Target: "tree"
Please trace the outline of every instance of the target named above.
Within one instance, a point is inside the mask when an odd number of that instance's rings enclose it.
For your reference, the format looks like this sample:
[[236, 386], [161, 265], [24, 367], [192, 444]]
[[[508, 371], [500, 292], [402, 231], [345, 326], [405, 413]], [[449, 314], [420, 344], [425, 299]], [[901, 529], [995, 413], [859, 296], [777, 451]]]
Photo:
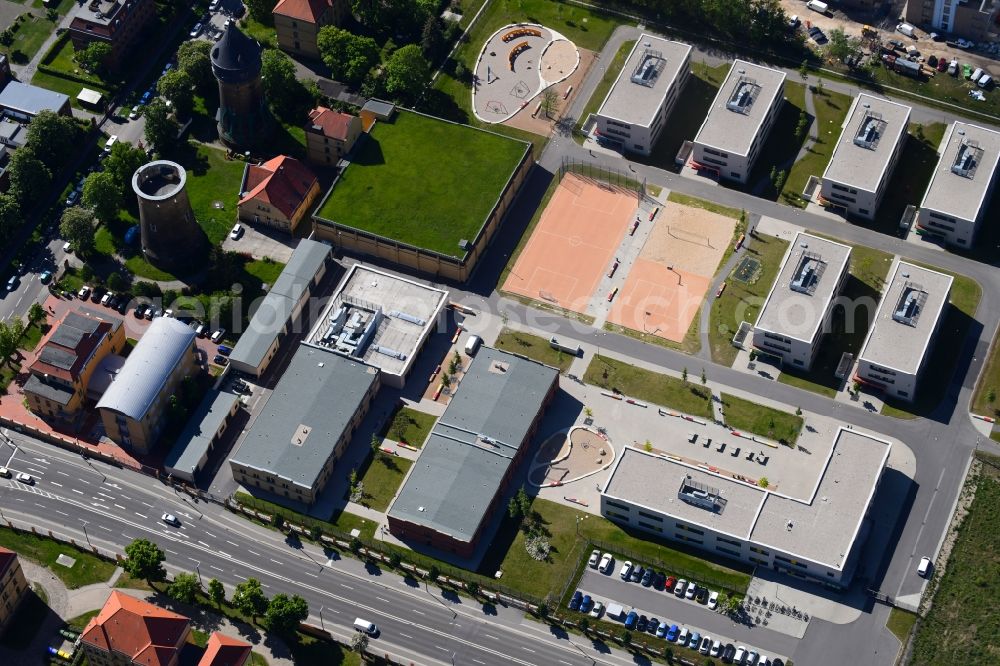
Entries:
[[409, 423], [409, 419], [404, 414], [399, 413], [394, 419], [390, 429], [390, 433], [395, 440], [399, 442], [405, 442], [405, 436]]
[[619, 636], [619, 640], [623, 645], [628, 646], [631, 644], [632, 634], [629, 630], [622, 630]]
[[480, 585], [475, 581], [471, 581], [465, 584], [466, 590], [473, 599], [477, 597], [480, 591]]
[[250, 16], [255, 20], [266, 25], [271, 25], [273, 21], [272, 12], [275, 4], [275, 0], [245, 0], [244, 3]]
[[215, 79], [212, 72], [210, 54], [212, 47], [212, 43], [204, 40], [189, 40], [183, 42], [177, 50], [177, 63], [178, 69], [186, 73], [197, 88], [204, 88], [214, 83]]
[[278, 117], [282, 119], [299, 123], [306, 109], [313, 101], [309, 92], [299, 80], [296, 75], [295, 65], [289, 57], [279, 50], [273, 49], [265, 49], [262, 56], [262, 78], [266, 96]]
[[190, 604], [194, 602], [200, 587], [199, 579], [195, 574], [189, 573], [179, 573], [175, 577], [172, 583], [169, 584], [166, 592], [168, 596], [183, 603]]
[[71, 156], [78, 154], [79, 142], [83, 131], [72, 117], [61, 115], [49, 110], [45, 110], [36, 115], [29, 124], [26, 136], [26, 146], [53, 173], [68, 162]]
[[[103, 173], [108, 174], [118, 186], [123, 194], [131, 191], [130, 184], [132, 176], [138, 168], [145, 164], [148, 160], [143, 150], [125, 141], [118, 141], [113, 145], [109, 154], [105, 159], [103, 165]], [[184, 42], [188, 44], [193, 42]]]
[[10, 192], [20, 205], [26, 207], [30, 204], [41, 199], [50, 185], [52, 176], [49, 169], [42, 160], [35, 155], [26, 145], [23, 149], [16, 150], [9, 160], [8, 167]]
[[701, 383], [703, 386], [707, 385], [707, 377], [706, 372], [704, 368], [702, 368], [700, 377]]
[[429, 15], [424, 23], [421, 36], [421, 47], [426, 57], [431, 60], [436, 60], [442, 55], [446, 45], [446, 40], [440, 18], [436, 16]]
[[127, 284], [124, 278], [117, 272], [111, 272], [107, 279], [107, 288], [115, 292], [123, 291]]
[[545, 117], [551, 119], [553, 114], [558, 108], [558, 93], [551, 87], [545, 89], [542, 93], [540, 102], [541, 102], [540, 110], [545, 114]]
[[249, 615], [253, 621], [267, 610], [268, 602], [259, 580], [251, 577], [236, 586], [232, 599], [232, 606], [245, 615]]
[[427, 578], [432, 581], [436, 581], [440, 575], [440, 571], [437, 566], [432, 564], [428, 570]]
[[364, 655], [368, 647], [369, 642], [369, 638], [367, 634], [363, 632], [354, 632], [351, 639], [351, 651], [363, 655]]
[[0, 194], [0, 237], [9, 237], [20, 226], [23, 221], [21, 214], [21, 208], [14, 196], [7, 194]]
[[798, 69], [799, 74], [803, 81], [807, 81], [809, 74], [809, 65], [808, 60], [803, 60]]
[[582, 617], [577, 623], [577, 628], [585, 635], [587, 635], [590, 627], [589, 621], [587, 617]]
[[157, 91], [165, 98], [171, 101], [179, 118], [188, 118], [192, 110], [194, 101], [194, 83], [190, 76], [184, 71], [179, 69], [173, 69], [162, 76], [157, 83]]
[[346, 84], [356, 86], [360, 84], [368, 73], [379, 62], [379, 48], [374, 39], [354, 34], [348, 31], [335, 26], [325, 26], [320, 30], [317, 41], [318, 47], [322, 60], [331, 70], [331, 77]]
[[146, 539], [139, 538], [132, 541], [125, 549], [126, 558], [122, 565], [123, 569], [133, 577], [146, 581], [150, 584], [165, 580], [166, 572], [163, 566], [165, 554], [157, 545]]
[[986, 397], [987, 402], [991, 404], [995, 402], [997, 396], [996, 391], [992, 386], [987, 390]]
[[429, 65], [418, 46], [413, 43], [400, 48], [389, 57], [384, 66], [385, 76], [385, 89], [389, 94], [404, 100], [415, 100], [429, 85], [431, 72]]
[[775, 190], [778, 194], [781, 192], [787, 179], [788, 172], [784, 169], [779, 171], [777, 175], [774, 184]]
[[833, 28], [828, 34], [828, 43], [826, 47], [826, 52], [829, 57], [833, 59], [841, 62], [845, 61], [848, 57], [860, 51], [861, 43], [860, 39], [850, 37], [840, 28]]
[[[16, 318], [10, 323], [4, 322], [0, 322], [0, 365], [6, 365], [14, 354], [17, 352], [23, 329], [23, 322]], [[21, 331], [17, 330], [15, 321], [21, 323]]]
[[688, 371], [686, 367], [685, 366], [682, 370], [682, 382], [686, 384], [688, 380]]
[[543, 602], [538, 605], [537, 609], [537, 613], [539, 617], [543, 618], [547, 618], [549, 614], [550, 610], [548, 603]]
[[761, 477], [758, 481], [758, 486], [762, 488], [767, 488], [769, 485], [769, 481], [767, 477]]
[[380, 452], [381, 446], [381, 439], [377, 434], [373, 433], [370, 440], [370, 446], [372, 450], [373, 456], [377, 456]]
[[85, 180], [82, 199], [83, 205], [91, 209], [98, 220], [108, 224], [117, 219], [124, 195], [121, 182], [115, 180], [114, 176], [107, 172], [90, 173]]
[[163, 100], [157, 98], [147, 105], [145, 112], [145, 130], [144, 135], [147, 144], [157, 150], [162, 150], [173, 143], [176, 139], [179, 127], [175, 120], [171, 117]]
[[75, 55], [76, 60], [86, 71], [102, 74], [106, 71], [106, 66], [109, 58], [112, 52], [112, 48], [109, 43], [101, 41], [94, 41]]
[[218, 608], [226, 601], [226, 594], [224, 586], [218, 579], [213, 578], [209, 581], [208, 588], [208, 594], [213, 603], [215, 603]]
[[523, 516], [521, 510], [521, 506], [517, 501], [516, 497], [511, 497], [508, 503], [508, 514], [512, 520], [519, 521]]
[[286, 637], [293, 636], [300, 623], [306, 620], [309, 612], [307, 603], [303, 598], [297, 595], [289, 596], [283, 593], [279, 593], [270, 600], [265, 615], [265, 620], [269, 629], [279, 635]]
[[94, 249], [94, 213], [90, 210], [76, 205], [65, 210], [62, 215], [60, 225], [60, 235], [71, 243], [78, 255], [87, 256]]
[[38, 302], [34, 302], [29, 309], [28, 314], [28, 320], [30, 324], [34, 324], [44, 320], [47, 317], [45, 308]]

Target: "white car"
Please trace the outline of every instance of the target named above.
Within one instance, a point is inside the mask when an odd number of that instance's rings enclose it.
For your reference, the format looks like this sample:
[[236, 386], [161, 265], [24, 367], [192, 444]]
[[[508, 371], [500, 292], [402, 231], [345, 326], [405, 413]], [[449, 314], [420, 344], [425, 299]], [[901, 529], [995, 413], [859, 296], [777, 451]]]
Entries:
[[203, 28], [203, 23], [199, 22], [194, 25], [188, 36], [193, 39], [198, 37], [201, 33]]
[[65, 242], [62, 248], [63, 252], [67, 254], [72, 253], [72, 246], [71, 242], [66, 241], [68, 242]]
[[165, 513], [160, 517], [163, 522], [176, 527], [180, 527], [180, 522], [178, 518], [172, 514], [169, 513]]
[[19, 482], [29, 485], [33, 485], [34, 481], [33, 477], [31, 475], [22, 472], [17, 474], [15, 478]]
[[694, 599], [695, 595], [697, 592], [697, 585], [692, 581], [687, 588], [685, 594], [685, 598], [689, 600]]
[[79, 299], [85, 300], [89, 297], [91, 290], [89, 286], [85, 285], [80, 288], [77, 294]]
[[602, 557], [598, 568], [601, 573], [607, 574], [611, 572], [614, 564], [614, 560], [613, 556], [609, 553], [604, 553], [603, 557]]
[[715, 657], [719, 657], [721, 654], [723, 649], [723, 645], [721, 641], [717, 640], [713, 642], [710, 652], [710, 656]]
[[140, 105], [136, 105], [132, 107], [132, 108], [128, 116], [129, 120], [135, 120], [139, 117], [140, 113]]
[[238, 240], [243, 234], [244, 230], [241, 224], [237, 223], [232, 229], [229, 237], [233, 240]]
[[629, 561], [625, 561], [620, 570], [620, 576], [622, 580], [628, 580], [633, 568], [633, 564]]
[[719, 594], [717, 591], [713, 591], [710, 595], [707, 603], [709, 610], [715, 610], [718, 605], [718, 600]]
[[12, 474], [10, 470], [8, 468], [4, 467], [0, 467], [0, 477], [5, 478], [11, 478]]
[[756, 666], [771, 666], [771, 659], [763, 654], [758, 658]]
[[594, 549], [591, 554], [588, 561], [588, 566], [592, 568], [597, 568], [601, 555], [599, 550]]
[[592, 618], [599, 618], [604, 611], [604, 606], [602, 602], [595, 602], [593, 607], [589, 614]]
[[674, 591], [675, 596], [682, 598], [684, 597], [684, 593], [687, 586], [687, 580], [681, 579], [677, 581], [675, 586]]
[[922, 557], [919, 563], [917, 570], [918, 575], [922, 577], [927, 577], [930, 572], [931, 566], [931, 561], [929, 557]]

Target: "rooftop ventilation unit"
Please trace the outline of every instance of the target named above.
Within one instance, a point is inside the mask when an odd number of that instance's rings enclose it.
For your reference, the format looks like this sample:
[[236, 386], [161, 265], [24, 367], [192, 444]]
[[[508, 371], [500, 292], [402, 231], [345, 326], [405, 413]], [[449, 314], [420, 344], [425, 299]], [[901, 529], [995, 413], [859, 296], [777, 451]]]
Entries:
[[973, 179], [978, 166], [981, 160], [984, 151], [979, 145], [977, 141], [967, 139], [963, 139], [962, 143], [959, 148], [954, 162], [950, 170], [955, 174], [966, 178]]
[[719, 489], [707, 485], [693, 480], [690, 476], [684, 475], [678, 493], [678, 498], [687, 503], [712, 512], [721, 514], [726, 505], [727, 500], [721, 497]]
[[631, 82], [648, 87], [653, 87], [658, 79], [666, 64], [666, 60], [663, 56], [662, 52], [646, 48], [631, 76]]
[[741, 76], [737, 82], [733, 92], [727, 103], [727, 108], [732, 111], [745, 115], [749, 114], [753, 104], [761, 89], [761, 86], [757, 84], [755, 80], [745, 76]]
[[871, 150], [875, 150], [881, 137], [884, 133], [887, 123], [878, 112], [866, 111], [865, 116], [860, 125], [857, 133], [854, 139], [854, 145]]
[[892, 316], [895, 321], [913, 327], [915, 327], [927, 298], [927, 292], [920, 286], [912, 282], [907, 281], [904, 286]]
[[817, 286], [826, 268], [826, 263], [821, 259], [820, 255], [814, 252], [803, 251], [801, 255], [795, 271], [791, 280], [790, 287], [793, 291], [810, 295], [814, 293]]

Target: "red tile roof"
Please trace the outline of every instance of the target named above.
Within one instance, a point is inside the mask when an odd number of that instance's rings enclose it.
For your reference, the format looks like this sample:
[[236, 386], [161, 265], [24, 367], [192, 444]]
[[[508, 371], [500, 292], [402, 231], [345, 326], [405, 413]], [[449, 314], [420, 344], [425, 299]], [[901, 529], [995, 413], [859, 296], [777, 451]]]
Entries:
[[320, 18], [329, 8], [333, 6], [333, 0], [282, 0], [273, 8], [273, 13], [295, 19], [313, 23], [318, 23]]
[[147, 666], [168, 666], [173, 661], [184, 642], [190, 624], [186, 617], [166, 610], [118, 591], [113, 591], [99, 614], [91, 620], [85, 628], [81, 637], [82, 641], [103, 651], [124, 654], [135, 663]]
[[7, 571], [17, 559], [17, 554], [13, 551], [0, 547], [0, 580], [6, 575]]
[[243, 190], [245, 194], [240, 201], [240, 205], [254, 200], [269, 204], [283, 213], [286, 217], [291, 218], [298, 207], [302, 204], [317, 178], [302, 162], [287, 156], [278, 156], [260, 165], [248, 165]]
[[309, 112], [310, 123], [306, 126], [308, 130], [317, 125], [323, 135], [332, 138], [340, 140], [346, 140], [348, 136], [348, 132], [350, 124], [355, 117], [350, 114], [331, 110], [325, 107], [319, 106]]
[[198, 666], [242, 666], [248, 659], [252, 649], [250, 644], [214, 631], [210, 637], [204, 654], [198, 663]]

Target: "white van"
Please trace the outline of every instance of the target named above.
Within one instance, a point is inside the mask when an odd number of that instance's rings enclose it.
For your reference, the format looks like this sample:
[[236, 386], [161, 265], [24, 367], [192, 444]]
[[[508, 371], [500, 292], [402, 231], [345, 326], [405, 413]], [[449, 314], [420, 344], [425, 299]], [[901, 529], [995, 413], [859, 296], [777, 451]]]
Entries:
[[953, 59], [949, 64], [947, 68], [947, 73], [952, 76], [956, 76], [958, 71], [958, 67], [959, 65], [958, 61]]
[[973, 73], [971, 81], [978, 82], [985, 72], [982, 68], [976, 68]]
[[818, 12], [818, 13], [826, 15], [828, 11], [828, 4], [819, 0], [810, 0], [806, 5], [808, 9]]
[[984, 89], [989, 88], [992, 83], [992, 77], [988, 74], [984, 74], [978, 81], [977, 83], [979, 87]]
[[465, 348], [465, 353], [470, 356], [474, 356], [479, 346], [482, 342], [481, 336], [476, 335], [470, 335], [466, 343]]
[[931, 561], [929, 557], [923, 557], [920, 561], [917, 570], [918, 575], [922, 577], [926, 577], [930, 571], [931, 567]]
[[354, 622], [354, 626], [355, 630], [369, 635], [370, 636], [374, 636], [379, 633], [377, 626], [371, 622], [357, 617]]
[[896, 26], [896, 30], [901, 33], [911, 38], [915, 38], [915, 29], [913, 25], [906, 23], [901, 23]]
[[118, 140], [118, 136], [115, 135], [110, 136], [105, 145], [103, 151], [106, 154], [110, 154], [111, 151], [114, 145]]

